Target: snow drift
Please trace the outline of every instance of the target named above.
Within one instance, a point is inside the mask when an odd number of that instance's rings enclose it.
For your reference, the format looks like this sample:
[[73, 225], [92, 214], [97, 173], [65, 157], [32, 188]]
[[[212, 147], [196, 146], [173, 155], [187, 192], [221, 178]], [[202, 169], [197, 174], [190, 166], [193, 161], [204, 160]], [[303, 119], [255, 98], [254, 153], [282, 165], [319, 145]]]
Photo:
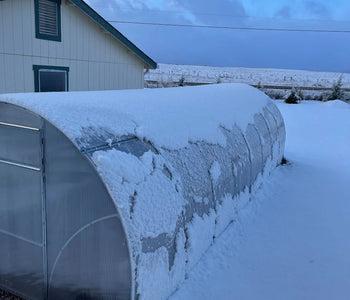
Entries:
[[131, 274], [131, 297], [143, 299], [166, 299], [184, 279], [187, 273], [199, 260], [202, 255], [233, 220], [238, 212], [247, 202], [266, 176], [280, 163], [284, 151], [285, 135], [284, 122], [278, 109], [267, 96], [258, 90], [243, 84], [221, 84], [207, 86], [165, 89], [91, 92], [54, 93], [46, 94], [9, 94], [0, 96], [0, 102], [14, 104], [27, 109], [39, 115], [63, 133], [92, 164], [102, 179], [117, 210], [125, 231], [129, 251]]

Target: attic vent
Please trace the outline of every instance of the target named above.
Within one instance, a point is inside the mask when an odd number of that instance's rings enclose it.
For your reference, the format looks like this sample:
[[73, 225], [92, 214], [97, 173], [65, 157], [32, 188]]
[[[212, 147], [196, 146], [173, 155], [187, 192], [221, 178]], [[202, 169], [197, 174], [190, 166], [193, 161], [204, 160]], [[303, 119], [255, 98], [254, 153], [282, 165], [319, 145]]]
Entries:
[[61, 40], [60, 31], [60, 0], [36, 0], [36, 37], [42, 39], [46, 39], [59, 41]]
[[57, 15], [57, 3], [45, 0], [39, 0], [39, 30], [40, 34], [45, 34], [50, 35], [57, 36], [58, 32]]

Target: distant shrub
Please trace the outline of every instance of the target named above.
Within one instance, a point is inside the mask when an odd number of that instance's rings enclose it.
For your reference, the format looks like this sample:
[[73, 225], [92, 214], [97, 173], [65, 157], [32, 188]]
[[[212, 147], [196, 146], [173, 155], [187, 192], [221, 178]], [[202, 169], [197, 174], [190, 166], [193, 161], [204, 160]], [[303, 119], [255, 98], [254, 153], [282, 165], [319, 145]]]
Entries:
[[257, 88], [260, 90], [264, 89], [263, 84], [262, 86], [261, 81], [259, 81], [256, 87]]
[[222, 83], [221, 78], [221, 76], [218, 76], [216, 82], [218, 84]]
[[306, 94], [305, 96], [304, 94], [303, 100], [316, 100], [316, 98], [317, 96], [310, 94]]
[[284, 99], [285, 97], [284, 93], [279, 91], [267, 90], [262, 89], [262, 91], [272, 99]]
[[179, 78], [178, 86], [184, 86], [184, 82], [185, 80], [184, 75], [181, 75], [180, 80]]
[[312, 100], [321, 101], [325, 101], [325, 98], [326, 100], [329, 96], [330, 95], [326, 93], [322, 93], [318, 95], [315, 95]]
[[157, 87], [166, 88], [170, 86], [170, 83], [167, 81], [163, 81], [163, 80], [159, 82]]
[[344, 93], [344, 99], [343, 100], [349, 103], [350, 103], [350, 93]]
[[337, 81], [333, 83], [332, 90], [331, 94], [329, 95], [327, 100], [331, 100], [342, 99], [344, 98], [344, 92], [342, 88], [343, 83], [342, 82], [342, 74]]
[[292, 104], [298, 104], [300, 101], [301, 100], [295, 89], [293, 88], [289, 96], [285, 99], [285, 103]]
[[304, 100], [305, 98], [304, 94], [299, 88], [296, 93], [296, 94], [299, 98], [299, 100]]

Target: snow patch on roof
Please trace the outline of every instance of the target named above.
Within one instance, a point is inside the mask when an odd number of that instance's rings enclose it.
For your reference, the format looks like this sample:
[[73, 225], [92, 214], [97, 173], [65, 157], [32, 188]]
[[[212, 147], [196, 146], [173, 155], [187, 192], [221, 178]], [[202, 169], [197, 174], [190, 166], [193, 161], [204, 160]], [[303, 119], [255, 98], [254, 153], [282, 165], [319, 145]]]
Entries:
[[230, 128], [236, 123], [243, 131], [249, 123], [254, 123], [254, 113], [261, 113], [269, 98], [263, 93], [247, 85], [241, 84], [219, 84], [197, 87], [192, 87], [161, 89], [129, 90], [85, 92], [12, 94], [0, 95], [0, 101], [16, 104], [26, 108], [40, 115], [49, 121], [64, 133], [77, 145], [79, 140], [84, 138], [88, 132], [107, 132], [117, 137], [129, 135], [148, 140], [158, 147], [163, 147], [169, 149], [179, 149], [187, 146], [189, 142], [205, 141], [224, 145], [226, 140], [219, 126]]

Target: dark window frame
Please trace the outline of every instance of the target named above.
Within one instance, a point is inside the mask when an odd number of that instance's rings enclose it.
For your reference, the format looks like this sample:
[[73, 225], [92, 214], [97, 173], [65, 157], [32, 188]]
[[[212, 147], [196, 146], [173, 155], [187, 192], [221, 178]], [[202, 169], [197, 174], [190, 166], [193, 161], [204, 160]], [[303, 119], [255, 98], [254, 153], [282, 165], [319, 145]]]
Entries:
[[42, 34], [40, 33], [39, 10], [39, 0], [34, 0], [35, 14], [35, 25], [36, 37], [37, 39], [41, 39], [55, 41], [60, 42], [62, 41], [61, 36], [61, 0], [45, 0], [48, 1], [53, 2], [57, 4], [57, 36], [52, 35]]
[[66, 91], [69, 91], [69, 67], [56, 66], [40, 65], [33, 65], [34, 77], [34, 91], [36, 92], [40, 92], [40, 79], [39, 74], [41, 70], [59, 71], [63, 71], [66, 72]]

